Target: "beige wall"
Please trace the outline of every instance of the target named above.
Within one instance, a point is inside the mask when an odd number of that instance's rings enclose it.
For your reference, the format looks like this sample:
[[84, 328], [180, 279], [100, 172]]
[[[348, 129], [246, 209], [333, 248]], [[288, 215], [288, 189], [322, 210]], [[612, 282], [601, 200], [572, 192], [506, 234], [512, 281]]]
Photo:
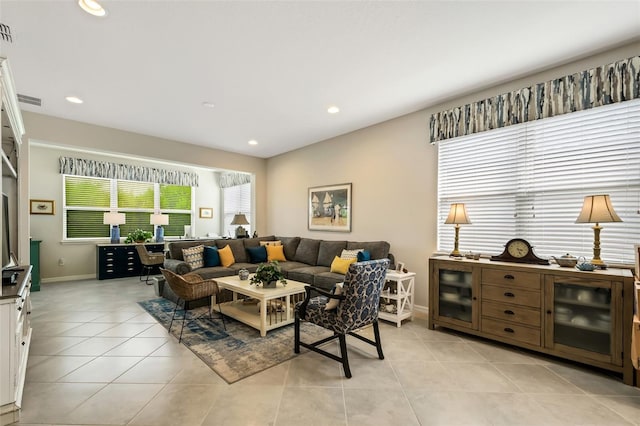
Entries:
[[[23, 112], [27, 134], [24, 140], [28, 141], [30, 162], [29, 199], [54, 199], [57, 209], [55, 216], [31, 215], [29, 229], [32, 238], [41, 240], [41, 272], [43, 280], [51, 281], [95, 276], [95, 242], [81, 243], [62, 243], [62, 183], [58, 170], [58, 157], [71, 156], [130, 164], [146, 164], [153, 167], [188, 170], [187, 166], [181, 167], [175, 164], [193, 165], [200, 178], [200, 185], [196, 191], [196, 211], [195, 232], [197, 236], [221, 232], [217, 209], [220, 204], [217, 176], [210, 169], [237, 170], [254, 174], [256, 189], [256, 225], [259, 233], [266, 234], [265, 202], [266, 192], [266, 160], [138, 134], [31, 113]], [[216, 217], [212, 220], [198, 219], [198, 207], [214, 207]], [[173, 164], [162, 164], [155, 161], [167, 161]], [[61, 258], [64, 265], [58, 265]], [[115, 152], [120, 157], [112, 157]], [[87, 150], [101, 153], [88, 153]]]
[[[431, 113], [486, 98], [600, 65], [636, 55], [640, 52], [640, 42], [629, 45], [576, 61], [564, 66], [542, 72], [466, 96], [456, 98], [433, 107], [275, 157], [268, 160], [267, 219], [269, 232], [278, 235], [298, 235], [314, 238], [358, 240], [387, 240], [396, 259], [406, 263], [407, 268], [417, 273], [415, 303], [422, 308], [427, 305], [428, 284], [427, 259], [437, 248], [437, 148], [428, 143], [428, 120]], [[351, 233], [332, 233], [308, 231], [306, 221], [307, 187], [353, 182], [353, 229]], [[463, 238], [460, 249], [464, 251]]]

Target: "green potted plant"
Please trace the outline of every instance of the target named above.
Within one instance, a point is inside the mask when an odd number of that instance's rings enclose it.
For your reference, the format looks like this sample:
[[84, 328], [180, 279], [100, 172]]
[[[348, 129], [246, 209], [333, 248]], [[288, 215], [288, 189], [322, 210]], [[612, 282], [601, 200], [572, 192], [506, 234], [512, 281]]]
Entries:
[[277, 261], [272, 261], [268, 263], [263, 263], [258, 266], [255, 273], [251, 278], [250, 283], [258, 285], [258, 284], [262, 284], [263, 288], [272, 288], [276, 286], [276, 282], [279, 281], [284, 285], [288, 284], [287, 283], [282, 272], [280, 267]]
[[143, 243], [152, 238], [153, 234], [150, 232], [139, 229], [135, 229], [135, 230], [129, 233], [125, 241], [128, 244], [134, 242], [139, 243]]

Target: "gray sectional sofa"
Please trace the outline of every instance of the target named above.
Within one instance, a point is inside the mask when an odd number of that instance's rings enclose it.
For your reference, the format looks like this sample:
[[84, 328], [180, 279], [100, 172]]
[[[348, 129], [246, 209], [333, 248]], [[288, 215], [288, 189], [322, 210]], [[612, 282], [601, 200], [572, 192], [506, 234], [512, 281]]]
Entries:
[[[362, 242], [352, 241], [333, 241], [296, 237], [267, 236], [258, 238], [236, 239], [206, 239], [183, 241], [173, 241], [168, 243], [168, 257], [164, 262], [164, 267], [181, 275], [191, 272], [195, 272], [207, 279], [233, 275], [237, 275], [240, 269], [246, 269], [253, 273], [260, 263], [250, 263], [250, 257], [245, 249], [260, 246], [260, 241], [280, 241], [284, 247], [284, 253], [287, 260], [279, 262], [286, 278], [310, 284], [325, 289], [331, 289], [336, 283], [344, 280], [344, 275], [329, 271], [335, 256], [340, 256], [343, 249], [351, 250], [363, 249], [369, 252], [372, 259], [390, 258], [393, 265], [393, 256], [389, 253], [390, 247], [389, 243], [385, 241]], [[235, 263], [228, 267], [219, 266], [199, 268], [192, 270], [190, 265], [184, 261], [182, 249], [193, 247], [198, 245], [215, 246], [220, 249], [229, 245], [235, 259]]]

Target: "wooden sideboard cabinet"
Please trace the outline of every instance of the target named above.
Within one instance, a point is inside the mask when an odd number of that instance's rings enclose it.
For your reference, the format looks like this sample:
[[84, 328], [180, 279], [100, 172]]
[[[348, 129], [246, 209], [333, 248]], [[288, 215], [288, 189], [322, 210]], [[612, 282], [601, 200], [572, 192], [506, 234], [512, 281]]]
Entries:
[[0, 425], [9, 424], [19, 420], [19, 411], [21, 405], [29, 349], [31, 340], [32, 330], [30, 323], [31, 305], [30, 297], [31, 277], [31, 265], [25, 265], [18, 273], [16, 284], [11, 286], [3, 286], [0, 298]]
[[[96, 250], [96, 274], [98, 280], [128, 277], [140, 275], [142, 267], [137, 251], [134, 244], [98, 244]], [[162, 253], [164, 250], [164, 243], [146, 243], [145, 246], [149, 252], [158, 252]], [[152, 271], [152, 273], [159, 273], [159, 271]]]
[[551, 265], [535, 265], [479, 260], [456, 259], [445, 256], [435, 256], [429, 259], [430, 278], [429, 301], [429, 328], [440, 326], [564, 358], [620, 373], [625, 383], [634, 385], [634, 375], [631, 360], [631, 335], [633, 319], [634, 289], [632, 271], [625, 269], [611, 269], [588, 272]]

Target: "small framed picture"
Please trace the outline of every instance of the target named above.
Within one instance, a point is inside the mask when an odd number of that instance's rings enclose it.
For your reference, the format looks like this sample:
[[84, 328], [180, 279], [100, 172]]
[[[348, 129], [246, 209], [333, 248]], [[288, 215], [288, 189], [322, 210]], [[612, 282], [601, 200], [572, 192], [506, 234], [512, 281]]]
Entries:
[[397, 262], [396, 267], [396, 272], [402, 273], [404, 270], [405, 264], [402, 262]]
[[55, 215], [55, 204], [54, 200], [39, 200], [32, 199], [30, 202], [30, 214], [34, 214]]
[[209, 219], [213, 218], [213, 208], [201, 208], [203, 207], [199, 208], [199, 217], [202, 218]]

